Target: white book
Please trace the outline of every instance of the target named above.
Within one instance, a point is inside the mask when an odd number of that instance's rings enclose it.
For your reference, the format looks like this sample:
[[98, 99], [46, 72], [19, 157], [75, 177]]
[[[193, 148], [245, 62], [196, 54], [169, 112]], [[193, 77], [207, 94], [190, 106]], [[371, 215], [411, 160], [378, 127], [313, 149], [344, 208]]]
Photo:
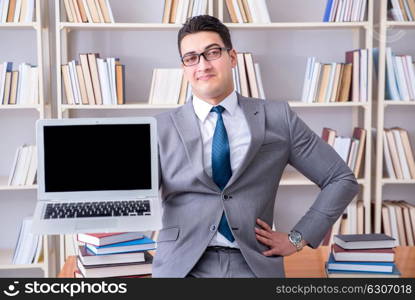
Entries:
[[403, 0], [404, 8], [408, 17], [409, 22], [410, 21], [414, 21], [413, 17], [412, 16], [411, 12], [408, 5], [408, 0]]
[[2, 7], [1, 14], [2, 12], [1, 19], [1, 23], [6, 23], [7, 19], [9, 4], [9, 0], [3, 0], [1, 1], [2, 5]]
[[233, 68], [235, 72], [236, 86], [236, 90], [240, 95], [241, 93], [241, 87], [240, 83], [239, 70], [238, 65], [237, 65]]
[[27, 104], [28, 102], [28, 87], [29, 83], [30, 65], [26, 64], [27, 63], [22, 63], [19, 67], [19, 77], [18, 98], [18, 104]]
[[347, 206], [347, 210], [348, 220], [349, 230], [348, 234], [357, 234], [357, 205], [356, 200], [354, 200], [350, 202], [351, 203]]
[[302, 96], [301, 98], [302, 102], [308, 102], [308, 95], [310, 90], [310, 86], [312, 78], [313, 71], [314, 65], [316, 58], [314, 57], [308, 57], [307, 59], [307, 63], [305, 73], [303, 88], [302, 92]]
[[106, 6], [107, 6], [110, 19], [111, 23], [115, 23], [115, 21], [112, 10], [110, 5], [109, 0], [106, 0]]
[[359, 1], [361, 0], [352, 0], [351, 14], [350, 19], [351, 22], [355, 22], [357, 18], [357, 16], [359, 5]]
[[108, 72], [110, 81], [110, 88], [111, 92], [112, 104], [116, 105], [117, 103], [116, 76], [115, 72], [116, 60], [115, 58], [108, 58], [107, 61]]
[[31, 148], [31, 156], [30, 163], [28, 171], [26, 180], [25, 185], [32, 185], [34, 184], [36, 180], [37, 166], [37, 150], [36, 146], [32, 145]]
[[346, 0], [347, 4], [344, 18], [344, 21], [349, 22], [351, 21], [351, 16], [352, 10], [353, 0]]
[[21, 9], [22, 0], [17, 0], [16, 3], [14, 17], [13, 22], [19, 22], [20, 15]]
[[348, 159], [349, 152], [351, 143], [351, 139], [352, 138], [348, 137], [337, 136], [335, 139], [334, 145], [333, 147], [342, 159], [347, 163]]
[[361, 4], [359, 12], [360, 16], [359, 14], [359, 21], [363, 22], [365, 19], [367, 3], [367, 0], [361, 0]]
[[394, 15], [396, 15], [398, 19], [397, 21], [404, 21], [403, 15], [401, 10], [400, 7], [398, 0], [391, 0], [392, 6], [393, 11], [394, 9]]
[[[251, 14], [253, 24], [254, 23], [260, 23], [261, 19], [260, 18], [260, 13], [258, 10], [257, 6], [255, 5], [257, 1], [258, 0], [247, 0], [248, 7]], [[238, 1], [233, 1], [236, 2]], [[236, 8], [235, 9], [236, 11]], [[239, 21], [239, 18], [238, 19]]]
[[3, 23], [2, 19], [3, 11], [3, 7], [4, 3], [3, 0], [0, 0], [0, 23]]
[[331, 8], [329, 18], [329, 22], [333, 22], [335, 19], [336, 14], [339, 3], [339, 0], [334, 0]]
[[23, 147], [18, 147], [15, 153], [15, 154], [12, 166], [10, 170], [8, 181], [8, 184], [9, 186], [13, 185], [13, 179], [16, 175], [17, 166], [20, 158], [21, 153], [20, 155], [21, 149]]
[[315, 101], [317, 95], [319, 79], [321, 71], [321, 63], [317, 62], [316, 61], [313, 70], [313, 74], [312, 79], [310, 85], [310, 90], [308, 100], [309, 103], [311, 103]]
[[38, 67], [31, 67], [30, 70], [30, 75], [29, 102], [31, 104], [36, 104], [38, 103], [39, 83], [39, 71]]
[[406, 86], [407, 92], [408, 90], [409, 99], [415, 99], [415, 95], [413, 95], [411, 79], [410, 77], [409, 70], [408, 66], [406, 62], [406, 57], [404, 56], [400, 56], [400, 62], [402, 65], [403, 72]]
[[4, 62], [4, 63], [0, 65], [0, 104], [4, 103], [3, 102], [5, 86], [5, 81], [7, 69], [7, 62]]
[[349, 156], [348, 161], [348, 165], [351, 170], [354, 170], [356, 162], [357, 153], [359, 145], [359, 140], [355, 139], [352, 139]]
[[42, 252], [43, 248], [43, 240], [42, 235], [38, 235], [36, 251], [35, 255], [32, 262], [33, 263], [35, 264], [39, 262], [40, 256]]
[[339, 0], [336, 11], [336, 15], [334, 16], [334, 20], [335, 22], [339, 22], [342, 20], [340, 19], [342, 10], [344, 4], [344, 0]]
[[15, 172], [11, 185], [16, 186], [21, 184], [19, 183], [23, 181], [23, 170], [26, 158], [27, 158], [28, 147], [24, 145], [20, 147], [19, 154], [18, 162], [17, 163]]
[[399, 237], [399, 233], [398, 229], [396, 212], [395, 207], [392, 203], [389, 203], [387, 206], [389, 212], [391, 229], [391, 232], [393, 239], [394, 237], [398, 244], [400, 240]]
[[200, 13], [203, 14], [208, 14], [208, 0], [202, 0], [201, 11]]
[[100, 83], [101, 91], [102, 96], [104, 105], [111, 105], [112, 103], [111, 99], [110, 84], [108, 73], [107, 63], [104, 59], [100, 58], [97, 58], [97, 62], [99, 79]]
[[77, 79], [77, 74], [76, 70], [75, 61], [70, 61], [68, 64], [71, 82], [72, 92], [73, 92], [75, 104], [81, 104], [82, 102], [80, 91], [79, 81]]
[[35, 0], [27, 0], [27, 8], [25, 18], [24, 16], [24, 21], [27, 23], [33, 22], [34, 8], [35, 4]]
[[255, 63], [255, 69], [257, 81], [257, 83], [259, 91], [259, 96], [260, 98], [265, 100], [266, 98], [263, 85], [261, 74], [260, 67], [258, 63]]
[[390, 130], [392, 131], [397, 149], [398, 153], [399, 160], [402, 168], [402, 171], [404, 179], [411, 179], [410, 170], [409, 172], [409, 167], [404, 150], [402, 140], [400, 135], [399, 130], [394, 129]]
[[383, 133], [383, 141], [384, 159], [386, 167], [386, 173], [390, 179], [396, 179], [396, 176], [394, 170], [391, 156], [389, 148], [389, 144], [386, 136], [386, 132], [384, 130]]
[[[238, 1], [236, 0], [232, 0], [232, 3], [234, 7], [236, 15], [239, 24], [240, 23], [244, 23], [242, 15], [242, 13], [238, 4]], [[255, 23], [254, 15], [253, 10], [252, 12], [250, 1], [252, 1], [253, 0], [248, 0], [248, 4], [251, 12], [252, 17], [254, 20]]]
[[409, 95], [408, 88], [406, 83], [404, 71], [402, 62], [402, 58], [399, 56], [395, 56], [395, 61], [394, 59], [395, 65], [395, 70], [396, 70], [395, 74], [397, 78], [397, 82], [400, 95], [401, 95], [401, 99], [405, 101], [409, 101]]
[[154, 104], [154, 100], [155, 84], [156, 78], [158, 71], [158, 69], [156, 68], [154, 69], [153, 70], [152, 79], [151, 84], [149, 96], [148, 103], [150, 104]]
[[25, 185], [26, 183], [27, 177], [29, 170], [32, 157], [32, 151], [33, 153], [32, 145], [28, 145], [26, 146], [27, 150], [26, 156], [22, 169], [23, 170], [22, 173], [21, 178], [19, 178], [19, 185]]
[[412, 58], [410, 55], [406, 55], [405, 57], [404, 55], [404, 63], [406, 63], [406, 66], [408, 70], [409, 79], [410, 83], [410, 87], [409, 88], [411, 89], [412, 93], [414, 96], [411, 100], [415, 100], [415, 72], [415, 68], [412, 62]]
[[359, 76], [360, 84], [359, 82], [360, 88], [359, 90], [360, 94], [360, 102], [368, 102], [368, 94], [367, 96], [368, 90], [368, 53], [367, 49], [360, 49], [360, 72]]
[[87, 1], [88, 0], [81, 0], [83, 1], [83, 5], [85, 10], [85, 13], [87, 17], [87, 19], [89, 23], [93, 23], [93, 20], [92, 15], [89, 8]]
[[258, 8], [260, 19], [260, 23], [271, 23], [271, 19], [270, 17], [268, 8], [265, 0], [255, 0], [257, 8]]
[[329, 102], [330, 102], [331, 95], [333, 90], [335, 74], [336, 70], [336, 67], [337, 63], [331, 63], [331, 67], [329, 76], [329, 80], [325, 96], [324, 102], [328, 103]]
[[233, 81], [234, 89], [237, 90], [236, 85], [236, 81], [235, 68], [232, 68], [232, 75]]
[[401, 100], [398, 89], [396, 76], [395, 75], [396, 73], [394, 65], [395, 65], [394, 60], [394, 56], [390, 47], [387, 47], [386, 50], [386, 82], [387, 88], [389, 92], [391, 100]]

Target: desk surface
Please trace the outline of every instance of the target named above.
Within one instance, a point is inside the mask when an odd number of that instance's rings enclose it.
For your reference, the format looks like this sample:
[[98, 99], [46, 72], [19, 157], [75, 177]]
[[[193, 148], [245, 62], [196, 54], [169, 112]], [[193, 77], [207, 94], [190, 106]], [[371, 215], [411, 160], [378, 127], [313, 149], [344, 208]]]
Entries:
[[[300, 252], [285, 258], [284, 261], [286, 277], [293, 278], [299, 278], [303, 277], [307, 278], [318, 277], [326, 277], [324, 268], [324, 264], [327, 260], [329, 251], [327, 247], [323, 246], [317, 249], [305, 248]], [[395, 248], [395, 261], [403, 277], [408, 277], [415, 278], [415, 247], [399, 247]], [[62, 278], [69, 278], [74, 277], [74, 272], [76, 268], [76, 256], [70, 256], [58, 276]]]

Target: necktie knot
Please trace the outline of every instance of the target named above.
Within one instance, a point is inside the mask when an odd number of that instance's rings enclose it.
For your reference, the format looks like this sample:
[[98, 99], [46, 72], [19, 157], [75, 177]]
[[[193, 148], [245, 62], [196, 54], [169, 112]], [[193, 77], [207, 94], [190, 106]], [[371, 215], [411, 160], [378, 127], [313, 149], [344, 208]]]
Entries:
[[212, 107], [211, 112], [215, 112], [220, 115], [222, 114], [225, 109], [223, 106], [217, 105], [219, 106], [216, 106]]

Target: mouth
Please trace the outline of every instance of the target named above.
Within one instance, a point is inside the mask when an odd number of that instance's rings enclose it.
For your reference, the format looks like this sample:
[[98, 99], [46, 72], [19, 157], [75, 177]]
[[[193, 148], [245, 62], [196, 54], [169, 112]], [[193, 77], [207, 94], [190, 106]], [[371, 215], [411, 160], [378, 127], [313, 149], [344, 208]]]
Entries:
[[212, 78], [213, 77], [215, 76], [211, 74], [206, 74], [208, 75], [204, 75], [197, 77], [198, 82], [199, 81], [206, 81]]

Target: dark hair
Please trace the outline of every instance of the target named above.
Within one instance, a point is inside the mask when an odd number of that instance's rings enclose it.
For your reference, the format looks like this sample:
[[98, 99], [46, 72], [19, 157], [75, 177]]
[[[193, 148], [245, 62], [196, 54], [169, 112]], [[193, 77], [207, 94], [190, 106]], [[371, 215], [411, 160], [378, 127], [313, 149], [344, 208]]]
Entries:
[[225, 47], [231, 49], [233, 48], [232, 44], [229, 30], [221, 21], [216, 18], [212, 16], [206, 15], [200, 15], [188, 19], [179, 31], [178, 36], [178, 49], [181, 56], [181, 50], [180, 48], [182, 39], [187, 35], [203, 31], [207, 31], [214, 32], [218, 33], [221, 38], [223, 42]]

